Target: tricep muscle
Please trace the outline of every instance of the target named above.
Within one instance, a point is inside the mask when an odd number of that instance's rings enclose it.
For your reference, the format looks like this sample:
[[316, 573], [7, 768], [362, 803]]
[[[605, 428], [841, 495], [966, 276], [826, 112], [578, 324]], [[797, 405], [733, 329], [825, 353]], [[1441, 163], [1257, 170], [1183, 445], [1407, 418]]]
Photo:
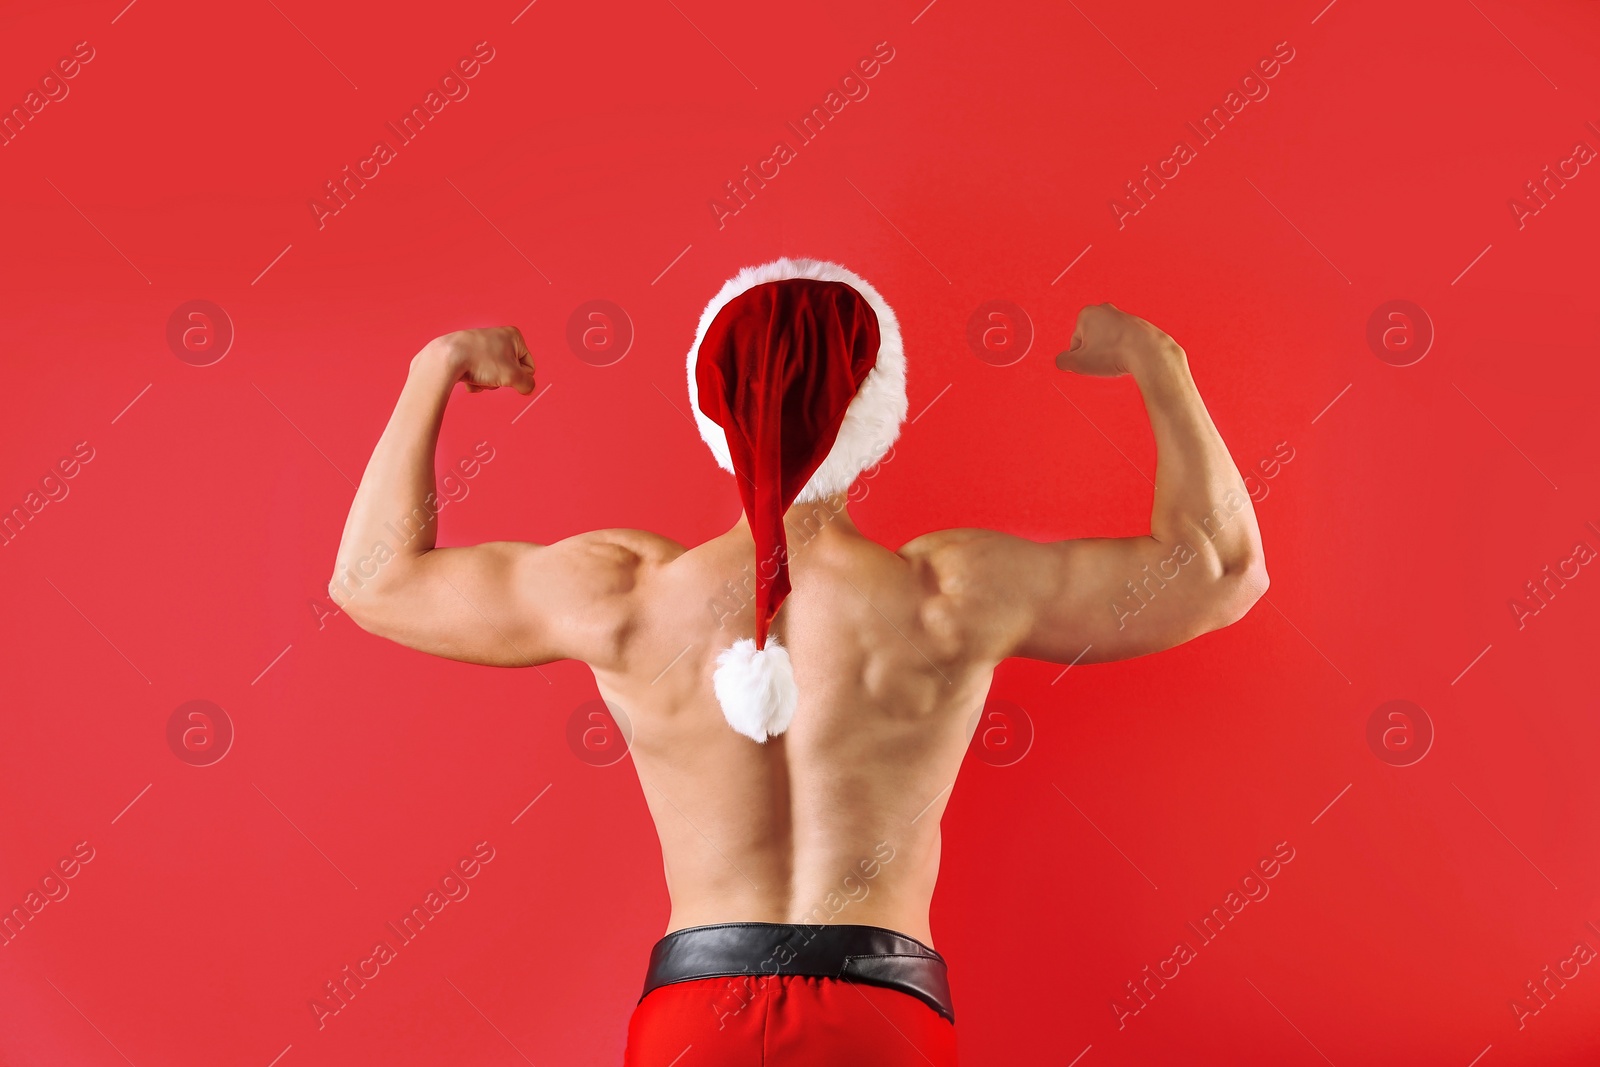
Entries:
[[630, 531], [597, 531], [547, 545], [512, 542], [490, 542], [469, 547], [439, 548], [378, 564], [378, 573], [341, 602], [361, 628], [415, 649], [455, 660], [498, 666], [528, 666], [569, 658], [599, 665], [614, 663], [642, 573], [663, 557], [664, 540]]
[[1153, 537], [1093, 538], [1041, 543], [992, 531], [970, 530], [938, 533], [907, 546], [908, 554], [926, 552], [944, 593], [953, 598], [959, 611], [973, 621], [975, 640], [987, 658], [1024, 657], [1060, 663], [1099, 662], [1129, 658], [1163, 650], [1235, 621], [1256, 597], [1250, 594], [1250, 574], [1225, 567], [1203, 536], [1165, 543]]

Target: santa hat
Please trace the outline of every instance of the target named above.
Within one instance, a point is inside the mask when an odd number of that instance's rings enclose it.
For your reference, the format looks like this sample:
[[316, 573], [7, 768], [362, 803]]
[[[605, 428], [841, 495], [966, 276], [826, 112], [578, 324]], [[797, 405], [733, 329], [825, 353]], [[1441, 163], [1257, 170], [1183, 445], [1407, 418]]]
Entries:
[[713, 682], [725, 718], [736, 731], [760, 742], [789, 728], [798, 696], [788, 653], [767, 631], [789, 588], [784, 514], [792, 504], [824, 500], [844, 492], [888, 453], [907, 414], [904, 353], [895, 313], [870, 284], [844, 267], [825, 261], [785, 258], [742, 270], [722, 286], [701, 317], [687, 367], [691, 407], [702, 436], [720, 466], [734, 474], [756, 545], [756, 636], [737, 640], [719, 655]]

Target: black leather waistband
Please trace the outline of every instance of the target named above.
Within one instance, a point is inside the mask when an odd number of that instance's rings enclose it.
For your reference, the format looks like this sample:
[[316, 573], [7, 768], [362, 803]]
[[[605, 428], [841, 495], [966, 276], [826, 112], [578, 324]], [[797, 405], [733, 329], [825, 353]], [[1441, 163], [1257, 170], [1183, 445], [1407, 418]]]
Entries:
[[954, 1023], [945, 958], [914, 938], [883, 928], [859, 925], [817, 925], [739, 922], [686, 928], [666, 935], [653, 948], [641, 1000], [655, 988], [679, 982], [722, 976], [799, 975], [831, 978], [898, 989], [923, 1001], [944, 1017]]

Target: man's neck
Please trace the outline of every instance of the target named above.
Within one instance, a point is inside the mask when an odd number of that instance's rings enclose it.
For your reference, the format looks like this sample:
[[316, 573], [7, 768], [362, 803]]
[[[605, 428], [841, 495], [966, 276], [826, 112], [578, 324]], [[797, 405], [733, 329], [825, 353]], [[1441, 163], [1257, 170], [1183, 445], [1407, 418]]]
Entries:
[[[791, 555], [811, 543], [823, 543], [838, 538], [859, 536], [859, 531], [849, 513], [847, 494], [841, 493], [826, 499], [795, 504], [784, 515], [785, 533]], [[741, 512], [731, 532], [751, 536], [748, 518]]]

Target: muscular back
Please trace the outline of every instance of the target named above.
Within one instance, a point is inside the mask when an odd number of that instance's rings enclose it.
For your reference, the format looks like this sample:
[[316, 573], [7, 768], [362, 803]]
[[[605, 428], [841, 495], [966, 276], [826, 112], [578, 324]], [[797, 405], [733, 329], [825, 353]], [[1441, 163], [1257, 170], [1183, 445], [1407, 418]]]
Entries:
[[754, 630], [751, 538], [741, 527], [657, 567], [637, 593], [636, 627], [620, 670], [595, 670], [601, 693], [627, 716], [633, 731], [631, 754], [659, 834], [672, 908], [669, 929], [722, 921], [843, 922], [885, 926], [932, 943], [926, 921], [940, 856], [939, 822], [995, 667], [975, 657], [927, 562], [888, 551], [838, 519], [791, 555], [791, 591], [772, 628], [789, 652], [801, 697], [788, 731], [759, 744], [731, 730], [711, 689], [717, 654]]
[[1268, 587], [1258, 528], [1244, 485], [1198, 394], [1183, 349], [1149, 323], [1104, 304], [1084, 309], [1058, 368], [1092, 376], [1132, 375], [1143, 394], [1159, 452], [1149, 535], [1039, 542], [982, 529], [930, 533], [891, 553], [856, 531], [841, 495], [789, 525], [791, 591], [772, 625], [792, 659], [800, 699], [789, 730], [760, 744], [736, 732], [724, 719], [711, 683], [718, 653], [754, 632], [751, 581], [756, 552], [746, 523], [691, 550], [645, 531], [601, 530], [545, 545], [506, 541], [456, 548], [435, 547], [433, 449], [451, 388], [534, 390], [532, 359], [515, 328], [466, 331], [437, 339], [421, 351], [352, 503], [329, 592], [359, 626], [412, 648], [467, 662], [514, 668], [573, 658], [591, 666], [603, 695], [621, 709], [632, 730], [632, 756], [660, 836], [672, 911], [669, 929], [725, 921], [840, 922], [890, 927], [931, 944], [927, 915], [940, 857], [939, 820], [997, 663], [1009, 656], [1090, 663], [1154, 653], [1238, 620]]

